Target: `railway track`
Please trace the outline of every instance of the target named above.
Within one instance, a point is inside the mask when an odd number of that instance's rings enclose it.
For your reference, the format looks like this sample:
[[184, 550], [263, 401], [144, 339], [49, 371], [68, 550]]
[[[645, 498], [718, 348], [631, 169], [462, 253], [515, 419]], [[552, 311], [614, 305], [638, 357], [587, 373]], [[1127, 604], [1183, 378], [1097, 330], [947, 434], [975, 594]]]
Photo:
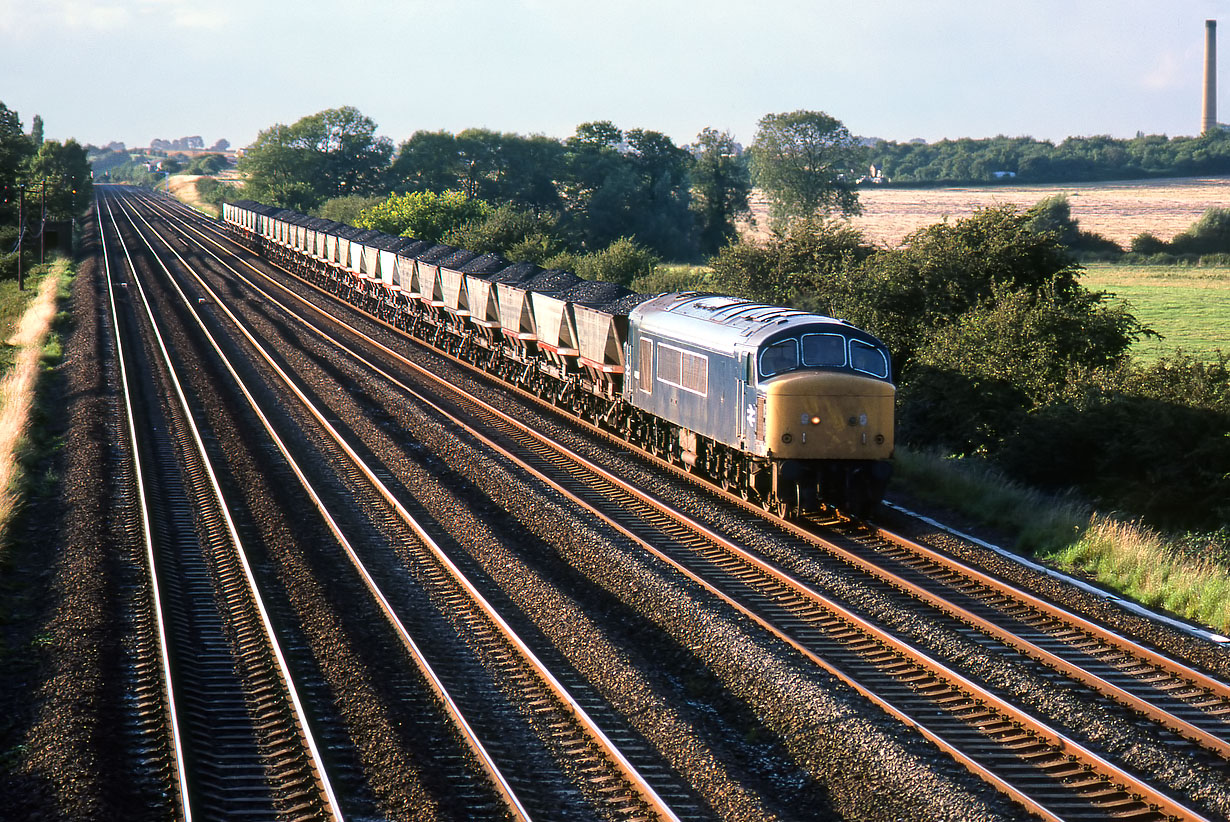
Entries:
[[[454, 627], [483, 665], [460, 659], [458, 652], [436, 653], [435, 665], [406, 626], [423, 624], [423, 614], [405, 604], [405, 597], [385, 590], [377, 572], [370, 572], [338, 522], [344, 517], [331, 510], [286, 441], [281, 438], [255, 398], [256, 391], [243, 385], [235, 364], [225, 365], [265, 424], [266, 430], [311, 498], [381, 610], [439, 699], [515, 818], [549, 818], [575, 802], [562, 801], [558, 787], [544, 791], [543, 784], [559, 785], [561, 779], [525, 771], [527, 735], [507, 732], [508, 717], [501, 721], [491, 704], [511, 702], [528, 716], [562, 771], [574, 775], [563, 783], [584, 797], [582, 816], [597, 813], [609, 819], [680, 818], [620, 748], [636, 743], [626, 736], [616, 742], [588, 714], [586, 709], [538, 658], [433, 537], [434, 526], [415, 514], [381, 478], [379, 469], [371, 467], [280, 365], [245, 328], [242, 320], [230, 312], [210, 287], [174, 249], [169, 249], [209, 303], [221, 309], [331, 442], [331, 461], [348, 475], [351, 487], [366, 483], [387, 506], [400, 544], [411, 544], [425, 598], [443, 604]], [[151, 239], [153, 228], [135, 213], [129, 215], [135, 229], [140, 222]], [[194, 313], [193, 298], [181, 290], [184, 306]], [[677, 800], [687, 792], [665, 782]], [[212, 348], [224, 359], [223, 346], [215, 341]], [[493, 674], [489, 679], [478, 673], [479, 667]]]
[[[1050, 818], [1203, 818], [1201, 812], [1059, 729], [1041, 721], [1003, 695], [976, 682], [814, 588], [815, 568], [794, 572], [767, 558], [756, 548], [735, 543], [545, 437], [527, 432], [523, 423], [459, 393], [370, 337], [361, 344], [435, 382], [451, 407], [436, 410], [598, 516], [810, 658], [842, 678], [1037, 813]], [[1224, 766], [1226, 750], [1226, 686], [1186, 666], [1172, 666], [1174, 673], [1158, 674], [1170, 661], [1083, 620], [1079, 626], [1058, 610], [993, 580], [975, 579], [953, 562], [883, 532], [851, 531], [839, 522], [820, 523], [826, 534], [778, 523], [817, 554], [793, 562], [804, 568], [822, 554], [875, 581], [889, 592], [942, 614], [958, 628], [1027, 655], [1049, 670], [1077, 680], [1163, 730], [1168, 745], [1193, 747], [1215, 767]], [[385, 376], [414, 393], [396, 374]], [[347, 356], [362, 357], [359, 351], [346, 347]], [[267, 290], [262, 300], [282, 299]]]
[[[180, 812], [186, 818], [313, 819], [342, 817], [275, 634], [251, 575], [246, 556], [171, 356], [141, 287], [135, 264], [108, 206], [98, 206], [111, 307], [141, 509], [156, 629], [149, 641], [156, 644], [163, 667], [164, 704], [175, 757], [175, 776]], [[109, 222], [127, 269], [113, 268], [105, 245]]]

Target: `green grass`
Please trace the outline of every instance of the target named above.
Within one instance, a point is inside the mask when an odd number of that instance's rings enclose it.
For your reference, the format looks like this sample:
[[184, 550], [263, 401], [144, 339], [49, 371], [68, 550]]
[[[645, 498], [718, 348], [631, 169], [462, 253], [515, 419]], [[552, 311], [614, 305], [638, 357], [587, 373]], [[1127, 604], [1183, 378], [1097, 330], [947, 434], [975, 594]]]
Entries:
[[1137, 318], [1144, 324], [1161, 334], [1164, 339], [1149, 338], [1139, 341], [1133, 349], [1133, 354], [1145, 361], [1152, 361], [1181, 349], [1191, 356], [1213, 362], [1218, 348], [1230, 354], [1230, 268], [1204, 267], [1177, 265], [1124, 265], [1105, 263], [1088, 263], [1082, 281], [1089, 289], [1111, 292], [1116, 300], [1126, 300]]
[[0, 374], [6, 372], [13, 364], [17, 349], [8, 342], [25, 311], [38, 292], [40, 282], [46, 271], [53, 263], [46, 266], [36, 266], [24, 279], [24, 290], [18, 290], [16, 280], [0, 280]]
[[949, 508], [1007, 535], [1008, 546], [1076, 575], [1088, 577], [1128, 598], [1152, 607], [1162, 608], [1230, 635], [1230, 566], [1226, 561], [1226, 533], [1169, 537], [1135, 523], [1126, 522], [1095, 512], [1074, 499], [1049, 497], [1008, 480], [977, 460], [960, 460], [898, 448], [891, 490], [903, 491], [920, 500]]

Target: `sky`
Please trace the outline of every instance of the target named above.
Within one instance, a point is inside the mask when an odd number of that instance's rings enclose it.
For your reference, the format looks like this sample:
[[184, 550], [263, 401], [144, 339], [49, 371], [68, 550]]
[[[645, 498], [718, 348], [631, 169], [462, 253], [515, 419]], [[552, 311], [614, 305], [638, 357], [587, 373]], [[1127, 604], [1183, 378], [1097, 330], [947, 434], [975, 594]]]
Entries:
[[263, 129], [333, 107], [354, 105], [397, 145], [418, 130], [457, 132], [472, 127], [565, 138], [581, 123], [607, 119], [624, 129], [651, 128], [687, 145], [705, 126], [728, 131], [747, 146], [762, 115], [803, 109], [826, 111], [856, 135], [894, 140], [1027, 136], [1059, 142], [1069, 136], [1195, 135], [1200, 127], [1205, 19], [1222, 19], [1219, 119], [1230, 122], [1230, 0], [929, 0], [618, 0], [210, 0], [0, 0], [0, 101], [19, 114], [26, 131], [34, 114], [42, 115], [47, 139], [146, 146], [152, 140], [201, 135], [207, 146], [224, 137], [236, 148], [252, 143]]

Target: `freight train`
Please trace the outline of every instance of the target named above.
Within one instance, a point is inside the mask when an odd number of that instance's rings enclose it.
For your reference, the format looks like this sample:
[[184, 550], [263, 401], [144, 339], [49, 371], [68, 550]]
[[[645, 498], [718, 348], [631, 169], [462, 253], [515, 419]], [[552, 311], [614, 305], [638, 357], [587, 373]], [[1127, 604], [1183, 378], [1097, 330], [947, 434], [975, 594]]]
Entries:
[[889, 351], [879, 339], [842, 320], [715, 294], [694, 293], [638, 294], [615, 284], [583, 280], [572, 274], [404, 237], [396, 237], [249, 201], [225, 202], [222, 222], [233, 237], [250, 249], [403, 331], [501, 378], [786, 518], [828, 507], [865, 518], [881, 500], [891, 472], [895, 395]]

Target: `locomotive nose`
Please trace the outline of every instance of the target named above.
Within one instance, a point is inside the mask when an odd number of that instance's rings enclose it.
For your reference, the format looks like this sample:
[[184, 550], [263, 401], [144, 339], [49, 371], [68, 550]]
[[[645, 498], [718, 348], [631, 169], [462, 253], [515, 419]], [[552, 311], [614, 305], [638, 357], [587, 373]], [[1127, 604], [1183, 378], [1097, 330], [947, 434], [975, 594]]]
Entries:
[[891, 456], [894, 443], [893, 431], [895, 387], [884, 381], [842, 372], [805, 371], [786, 374], [763, 383], [761, 387], [765, 394], [765, 446], [784, 459], [886, 459]]

